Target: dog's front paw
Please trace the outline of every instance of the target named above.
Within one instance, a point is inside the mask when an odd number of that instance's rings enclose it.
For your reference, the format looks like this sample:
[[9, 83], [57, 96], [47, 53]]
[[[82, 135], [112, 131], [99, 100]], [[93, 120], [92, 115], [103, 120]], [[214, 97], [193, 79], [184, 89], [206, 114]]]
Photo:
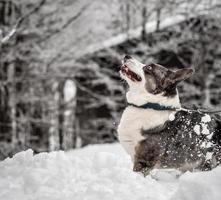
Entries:
[[141, 172], [143, 168], [143, 165], [140, 163], [138, 162], [134, 164], [133, 169], [134, 172]]
[[149, 172], [151, 171], [151, 169], [142, 163], [138, 162], [134, 164], [133, 171], [136, 172], [141, 172], [144, 176], [145, 178], [148, 174], [149, 176]]
[[145, 177], [150, 174], [151, 169], [147, 167], [145, 168], [143, 168], [141, 172], [144, 176]]

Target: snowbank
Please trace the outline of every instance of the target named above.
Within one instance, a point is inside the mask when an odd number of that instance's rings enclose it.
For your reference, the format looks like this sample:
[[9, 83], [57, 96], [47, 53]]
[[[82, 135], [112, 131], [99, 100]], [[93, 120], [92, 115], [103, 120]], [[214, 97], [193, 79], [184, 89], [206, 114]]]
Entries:
[[91, 200], [108, 200], [141, 199], [156, 200], [179, 199], [181, 200], [192, 199], [210, 200], [221, 199], [219, 189], [221, 186], [221, 167], [210, 172], [202, 173], [186, 173], [179, 179], [174, 179], [169, 176], [160, 175], [161, 179], [158, 181], [149, 177], [144, 178], [139, 174], [131, 172], [132, 165], [129, 158], [118, 144], [100, 145], [91, 146], [81, 149], [65, 153], [61, 151], [57, 152], [37, 154], [33, 156], [33, 152], [30, 150], [16, 154], [13, 158], [0, 162], [0, 200]]
[[221, 185], [221, 167], [218, 167], [212, 171], [206, 172], [187, 173], [180, 177], [179, 184], [179, 186], [173, 198], [175, 200], [197, 200], [195, 199], [204, 200], [220, 200], [221, 198], [221, 191], [220, 193]]

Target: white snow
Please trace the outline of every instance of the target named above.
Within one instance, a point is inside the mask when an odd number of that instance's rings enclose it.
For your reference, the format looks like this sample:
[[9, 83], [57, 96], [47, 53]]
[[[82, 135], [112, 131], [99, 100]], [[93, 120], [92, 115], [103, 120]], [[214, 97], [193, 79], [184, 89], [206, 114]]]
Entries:
[[221, 167], [218, 167], [213, 170], [208, 172], [199, 172], [191, 173], [189, 172], [184, 175], [180, 177], [179, 186], [173, 198], [171, 199], [176, 200], [198, 200], [196, 199], [203, 200], [217, 200], [221, 199], [221, 194], [220, 190], [221, 184]]
[[[202, 134], [206, 135], [210, 135], [209, 129], [208, 128], [206, 124], [202, 124]], [[212, 136], [212, 135], [211, 134], [211, 136]]]
[[194, 199], [207, 200], [215, 200], [221, 199], [221, 167], [218, 167], [212, 171], [208, 172], [203, 172], [187, 173], [183, 175], [178, 179], [176, 177], [178, 171], [172, 170], [167, 171], [163, 170], [154, 170], [151, 175], [145, 178], [141, 175], [132, 171], [132, 165], [129, 157], [120, 146], [119, 144], [109, 144], [104, 145], [96, 145], [68, 152], [64, 152], [60, 151], [48, 153], [33, 154], [32, 150], [28, 150], [17, 154], [12, 158], [8, 158], [0, 163], [0, 200], [101, 200], [126, 200], [131, 199], [135, 200], [139, 199], [154, 200], [167, 200], [171, 199], [178, 200], [190, 200]]
[[211, 121], [211, 117], [207, 114], [205, 114], [201, 119], [202, 122], [206, 123]]
[[200, 135], [200, 124], [199, 126], [198, 124], [194, 126], [194, 132], [198, 135]]
[[175, 119], [175, 117], [174, 113], [171, 113], [169, 116], [169, 120], [172, 121], [176, 120]]
[[194, 132], [199, 135], [201, 134], [206, 135], [207, 135], [207, 138], [210, 139], [211, 139], [212, 135], [209, 130], [208, 127], [207, 123], [211, 121], [211, 117], [207, 114], [205, 114], [201, 119], [201, 120], [200, 124], [195, 125], [194, 128]]
[[208, 160], [212, 159], [212, 157], [213, 153], [211, 152], [207, 152], [206, 155], [206, 159]]

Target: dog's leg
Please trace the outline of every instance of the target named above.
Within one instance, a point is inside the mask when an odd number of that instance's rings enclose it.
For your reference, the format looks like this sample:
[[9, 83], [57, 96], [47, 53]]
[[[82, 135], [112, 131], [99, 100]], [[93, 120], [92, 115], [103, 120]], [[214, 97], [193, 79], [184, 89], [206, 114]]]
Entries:
[[211, 168], [215, 168], [216, 166], [221, 165], [221, 148], [218, 144], [216, 147], [215, 145], [213, 156], [212, 154], [211, 164]]
[[148, 138], [144, 140], [143, 140], [140, 142], [138, 144], [135, 148], [135, 152], [134, 163], [133, 171], [137, 172], [141, 172], [145, 175], [143, 176], [147, 176], [149, 173], [157, 163], [158, 159], [159, 161], [160, 151], [160, 147], [156, 138]]
[[136, 172], [141, 172], [145, 178], [147, 175], [149, 175], [149, 174], [152, 169], [152, 168], [147, 167], [144, 163], [138, 162], [134, 162], [134, 164], [133, 171]]

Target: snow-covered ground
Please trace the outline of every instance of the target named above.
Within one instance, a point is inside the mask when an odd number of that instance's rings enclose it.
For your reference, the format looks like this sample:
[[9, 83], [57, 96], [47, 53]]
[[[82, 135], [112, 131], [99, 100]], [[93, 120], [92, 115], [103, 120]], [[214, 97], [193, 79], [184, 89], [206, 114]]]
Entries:
[[161, 171], [156, 172], [155, 177], [158, 177], [158, 181], [148, 176], [145, 178], [138, 174], [131, 171], [132, 165], [129, 158], [119, 144], [111, 144], [109, 145], [96, 145], [77, 150], [71, 151], [66, 153], [61, 151], [57, 152], [45, 153], [38, 154], [33, 156], [32, 150], [28, 150], [17, 154], [12, 158], [0, 162], [0, 200], [93, 200], [122, 200], [126, 199], [141, 200], [164, 200], [168, 199], [177, 200], [217, 200], [221, 199], [221, 166], [209, 172], [186, 173], [177, 180], [174, 176]]

